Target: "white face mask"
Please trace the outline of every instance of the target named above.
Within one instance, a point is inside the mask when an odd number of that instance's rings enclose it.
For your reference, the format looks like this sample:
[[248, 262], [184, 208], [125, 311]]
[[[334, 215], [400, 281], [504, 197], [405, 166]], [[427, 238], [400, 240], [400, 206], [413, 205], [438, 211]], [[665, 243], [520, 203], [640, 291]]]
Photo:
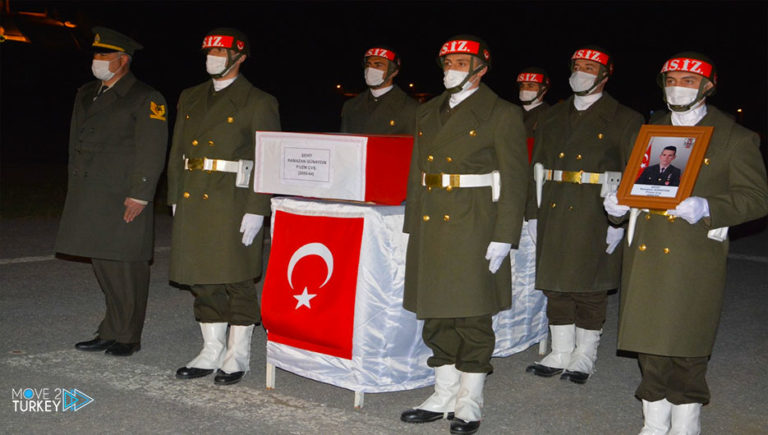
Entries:
[[[443, 80], [445, 88], [448, 89], [453, 88], [459, 85], [467, 77], [469, 73], [467, 72], [459, 71], [450, 69], [444, 72], [444, 80]], [[462, 90], [467, 90], [471, 86], [471, 82], [469, 80], [462, 86]]]
[[364, 76], [366, 84], [369, 86], [375, 87], [383, 84], [384, 80], [384, 71], [374, 68], [364, 68]]
[[227, 62], [227, 57], [215, 56], [210, 54], [206, 56], [206, 70], [209, 75], [215, 75], [222, 74], [225, 70]]
[[597, 76], [587, 73], [580, 71], [574, 71], [571, 75], [569, 79], [569, 84], [573, 92], [582, 92], [587, 90], [591, 88], [595, 83]]
[[92, 62], [92, 72], [95, 78], [104, 81], [108, 81], [114, 77], [115, 73], [111, 72], [109, 68], [111, 61], [101, 60], [97, 60], [95, 58]]
[[519, 93], [519, 98], [521, 102], [522, 102], [529, 103], [527, 102], [533, 103], [537, 95], [537, 91], [524, 90], [520, 90]]
[[698, 95], [698, 89], [688, 88], [689, 87], [670, 86], [664, 88], [665, 93], [668, 104], [683, 106], [693, 103]]

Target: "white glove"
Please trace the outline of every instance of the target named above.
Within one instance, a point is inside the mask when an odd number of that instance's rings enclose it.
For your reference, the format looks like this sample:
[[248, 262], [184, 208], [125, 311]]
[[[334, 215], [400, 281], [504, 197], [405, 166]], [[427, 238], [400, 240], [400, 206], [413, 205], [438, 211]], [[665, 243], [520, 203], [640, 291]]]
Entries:
[[531, 219], [526, 222], [528, 223], [527, 228], [528, 233], [530, 236], [532, 240], [534, 245], [536, 244], [537, 240], [537, 219]]
[[691, 224], [694, 224], [704, 217], [709, 217], [710, 215], [707, 199], [699, 197], [689, 197], [678, 204], [676, 208], [671, 210], [667, 210], [668, 214], [673, 216], [682, 218]]
[[241, 226], [239, 231], [243, 234], [242, 241], [243, 245], [248, 246], [252, 244], [255, 237], [260, 230], [263, 224], [264, 216], [249, 213], [245, 213], [242, 219]]
[[175, 216], [176, 204], [172, 204], [171, 206], [172, 210], [172, 216]]
[[498, 242], [490, 241], [485, 257], [486, 260], [490, 260], [489, 267], [489, 271], [494, 274], [500, 267], [504, 259], [509, 253], [511, 249], [511, 244], [507, 243]]
[[630, 209], [630, 207], [623, 205], [618, 204], [617, 196], [615, 192], [607, 194], [603, 202], [604, 208], [607, 213], [611, 216], [617, 217], [621, 217], [625, 215]]
[[606, 237], [607, 248], [605, 252], [608, 254], [612, 254], [616, 248], [622, 240], [624, 235], [624, 228], [608, 226]]

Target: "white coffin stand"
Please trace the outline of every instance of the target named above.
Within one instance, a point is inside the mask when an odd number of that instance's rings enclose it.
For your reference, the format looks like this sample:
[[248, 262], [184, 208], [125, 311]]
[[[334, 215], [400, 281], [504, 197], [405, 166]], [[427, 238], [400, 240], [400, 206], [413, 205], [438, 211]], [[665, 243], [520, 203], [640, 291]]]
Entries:
[[[434, 371], [425, 364], [431, 352], [423, 343], [421, 337], [422, 322], [417, 320], [414, 314], [403, 309], [402, 304], [407, 236], [402, 231], [404, 207], [400, 206], [376, 206], [324, 201], [317, 201], [285, 197], [272, 199], [272, 217], [278, 210], [294, 214], [337, 217], [364, 217], [364, 224], [355, 305], [352, 359], [345, 359], [305, 350], [267, 340], [266, 387], [271, 390], [276, 386], [275, 367], [315, 380], [351, 390], [355, 392], [354, 407], [359, 408], [364, 405], [364, 393], [399, 391], [424, 387], [434, 383]], [[520, 247], [512, 251], [513, 285], [513, 305], [511, 309], [499, 313], [492, 319], [497, 341], [494, 356], [505, 357], [524, 350], [536, 343], [540, 344], [540, 353], [545, 353], [547, 337], [546, 299], [540, 291], [534, 290], [535, 260], [535, 247], [524, 227]]]

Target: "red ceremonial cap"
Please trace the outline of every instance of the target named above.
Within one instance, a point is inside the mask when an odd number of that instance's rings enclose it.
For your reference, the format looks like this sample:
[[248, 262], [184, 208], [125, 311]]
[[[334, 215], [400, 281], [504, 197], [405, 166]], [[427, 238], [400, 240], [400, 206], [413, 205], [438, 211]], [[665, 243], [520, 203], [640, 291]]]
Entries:
[[451, 54], [470, 54], [479, 57], [487, 62], [490, 60], [490, 54], [485, 44], [480, 41], [476, 40], [460, 38], [455, 38], [444, 43], [439, 52], [438, 57], [442, 57]]
[[713, 66], [709, 63], [702, 60], [684, 57], [678, 57], [667, 60], [662, 67], [660, 72], [663, 73], [674, 71], [691, 72], [708, 78], [711, 77]]
[[517, 78], [516, 82], [533, 82], [543, 84], [544, 82], [544, 78], [543, 74], [533, 73], [520, 73]]
[[610, 59], [609, 55], [603, 52], [593, 49], [577, 49], [573, 54], [571, 59], [574, 60], [581, 59], [593, 61], [597, 62], [607, 67], [608, 67]]
[[396, 53], [390, 49], [385, 48], [381, 47], [374, 47], [367, 50], [364, 57], [377, 56], [386, 58], [390, 61], [394, 62], [397, 57]]

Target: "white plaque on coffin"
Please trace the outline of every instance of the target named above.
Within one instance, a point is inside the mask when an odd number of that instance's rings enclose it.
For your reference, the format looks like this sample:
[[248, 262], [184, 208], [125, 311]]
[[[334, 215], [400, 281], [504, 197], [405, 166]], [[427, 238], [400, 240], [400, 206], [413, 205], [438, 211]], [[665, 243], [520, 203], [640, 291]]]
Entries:
[[323, 198], [332, 198], [346, 200], [365, 201], [365, 193], [366, 144], [369, 138], [361, 136], [274, 132], [256, 132], [254, 187], [256, 192]]

